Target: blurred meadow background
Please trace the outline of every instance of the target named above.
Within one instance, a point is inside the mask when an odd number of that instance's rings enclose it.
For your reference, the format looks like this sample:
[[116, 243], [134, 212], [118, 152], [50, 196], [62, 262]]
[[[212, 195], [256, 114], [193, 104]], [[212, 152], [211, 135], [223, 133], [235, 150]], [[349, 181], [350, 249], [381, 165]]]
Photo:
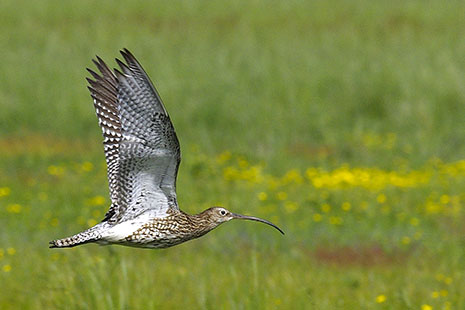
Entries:
[[[0, 5], [0, 34], [3, 43], [0, 82], [0, 309], [465, 309], [465, 209], [465, 1], [240, 1], [21, 1], [4, 0]], [[283, 228], [285, 237], [264, 225], [248, 222], [230, 222], [200, 239], [164, 251], [90, 245], [61, 250], [49, 250], [47, 241], [79, 232], [101, 220], [109, 205], [101, 134], [86, 84], [86, 67], [94, 68], [91, 59], [97, 54], [112, 66], [124, 46], [136, 55], [157, 87], [176, 127], [183, 156], [178, 178], [178, 200], [183, 211], [195, 214], [215, 204], [232, 210], [269, 219]]]

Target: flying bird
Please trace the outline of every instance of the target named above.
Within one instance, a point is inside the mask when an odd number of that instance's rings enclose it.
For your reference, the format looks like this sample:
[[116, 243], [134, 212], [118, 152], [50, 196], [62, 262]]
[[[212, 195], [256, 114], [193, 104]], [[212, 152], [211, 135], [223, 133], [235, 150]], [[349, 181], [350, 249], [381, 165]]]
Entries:
[[282, 230], [271, 222], [260, 218], [233, 213], [222, 207], [213, 207], [193, 216], [180, 210], [176, 197], [176, 179], [181, 157], [179, 142], [169, 116], [157, 91], [139, 62], [128, 50], [124, 49], [121, 53], [126, 63], [116, 59], [120, 69], [111, 70], [99, 56], [93, 61], [100, 74], [87, 68], [93, 79], [87, 78], [91, 95], [104, 139], [103, 143], [107, 167], [111, 205], [103, 220], [94, 226], [70, 237], [54, 240], [49, 243], [51, 248], [72, 247], [86, 243], [113, 244], [146, 248], [166, 248], [200, 237], [222, 224], [234, 219], [250, 220], [268, 224], [284, 234]]

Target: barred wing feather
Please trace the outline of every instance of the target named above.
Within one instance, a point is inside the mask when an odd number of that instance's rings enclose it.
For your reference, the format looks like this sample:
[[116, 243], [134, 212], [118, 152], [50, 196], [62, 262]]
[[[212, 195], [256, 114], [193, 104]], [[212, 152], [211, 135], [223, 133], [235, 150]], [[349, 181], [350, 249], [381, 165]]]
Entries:
[[104, 148], [107, 165], [111, 200], [112, 204], [104, 219], [113, 222], [120, 222], [129, 220], [140, 214], [148, 211], [152, 212], [155, 216], [164, 217], [169, 208], [178, 209], [176, 198], [176, 178], [180, 160], [180, 148], [176, 134], [167, 112], [155, 88], [141, 66], [132, 54], [126, 49], [121, 52], [127, 64], [116, 59], [122, 71], [111, 72], [106, 64], [98, 57], [95, 63], [101, 75], [89, 70], [95, 80], [88, 79], [89, 87], [104, 138]]

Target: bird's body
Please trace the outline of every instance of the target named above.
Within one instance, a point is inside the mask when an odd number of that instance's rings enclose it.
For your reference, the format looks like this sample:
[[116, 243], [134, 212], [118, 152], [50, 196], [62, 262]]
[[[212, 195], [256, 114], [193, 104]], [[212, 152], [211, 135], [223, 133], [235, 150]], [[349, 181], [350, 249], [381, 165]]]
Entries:
[[113, 244], [149, 248], [166, 248], [202, 236], [224, 222], [234, 219], [246, 219], [262, 222], [270, 225], [282, 232], [278, 227], [266, 220], [232, 213], [222, 207], [214, 207], [195, 215], [189, 215], [179, 209], [176, 196], [176, 179], [181, 157], [179, 143], [173, 126], [158, 93], [145, 72], [135, 58], [127, 49], [121, 52], [127, 64], [117, 60], [122, 72], [115, 70], [114, 74], [99, 57], [94, 62], [102, 75], [88, 69], [95, 80], [88, 79], [89, 87], [104, 138], [104, 149], [107, 165], [111, 203], [110, 208], [102, 222], [82, 232], [67, 238], [51, 241], [50, 247], [70, 247], [91, 242], [102, 244]]
[[203, 213], [195, 215], [190, 215], [181, 211], [169, 210], [167, 216], [160, 218], [149, 213], [140, 215], [132, 220], [112, 225], [104, 221], [85, 231], [71, 237], [53, 241], [55, 246], [60, 247], [67, 247], [90, 242], [95, 242], [101, 244], [119, 244], [128, 246], [150, 248], [165, 248], [179, 244], [186, 241], [200, 237], [216, 227], [215, 222], [209, 221], [209, 217], [202, 215]]

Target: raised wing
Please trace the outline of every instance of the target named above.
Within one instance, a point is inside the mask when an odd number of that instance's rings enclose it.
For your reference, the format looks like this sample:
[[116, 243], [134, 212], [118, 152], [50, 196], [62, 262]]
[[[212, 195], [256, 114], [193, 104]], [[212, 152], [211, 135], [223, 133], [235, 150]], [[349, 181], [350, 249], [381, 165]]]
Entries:
[[112, 204], [104, 219], [111, 222], [122, 222], [133, 218], [142, 213], [149, 211], [155, 216], [164, 217], [169, 208], [178, 209], [176, 198], [176, 178], [180, 160], [180, 149], [178, 140], [171, 121], [155, 88], [141, 66], [135, 58], [128, 50], [124, 49], [121, 53], [125, 59], [126, 64], [116, 59], [122, 71], [115, 70], [115, 73], [111, 72], [106, 64], [98, 57], [94, 62], [102, 75], [89, 70], [95, 80], [88, 79], [90, 85], [89, 89], [94, 100], [95, 109], [104, 138], [104, 148], [108, 171], [110, 194]]

